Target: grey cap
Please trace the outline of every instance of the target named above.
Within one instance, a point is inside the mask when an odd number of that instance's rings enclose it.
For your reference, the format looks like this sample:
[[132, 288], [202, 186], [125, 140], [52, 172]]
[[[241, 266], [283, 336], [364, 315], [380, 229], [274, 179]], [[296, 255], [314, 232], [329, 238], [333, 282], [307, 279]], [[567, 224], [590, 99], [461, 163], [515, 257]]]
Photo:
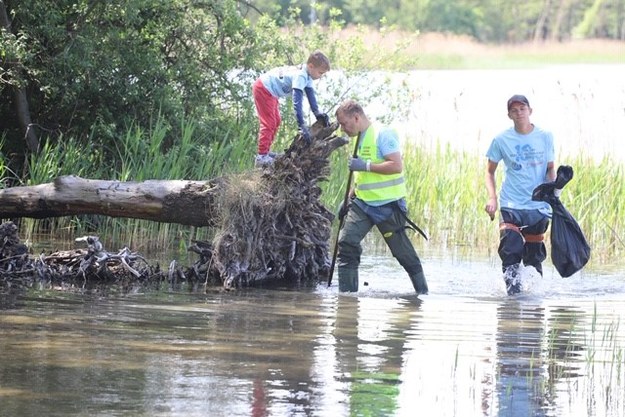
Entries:
[[527, 98], [523, 95], [513, 95], [508, 101], [507, 103], [507, 107], [508, 111], [509, 111], [512, 104], [516, 102], [526, 104], [529, 108], [529, 102]]

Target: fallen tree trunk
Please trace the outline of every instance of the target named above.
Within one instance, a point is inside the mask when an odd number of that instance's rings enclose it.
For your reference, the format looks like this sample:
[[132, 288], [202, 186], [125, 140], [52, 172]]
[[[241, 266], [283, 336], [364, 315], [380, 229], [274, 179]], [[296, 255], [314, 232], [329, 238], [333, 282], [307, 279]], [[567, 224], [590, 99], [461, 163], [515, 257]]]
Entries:
[[276, 158], [274, 164], [268, 167], [208, 181], [165, 181], [125, 182], [84, 179], [74, 176], [59, 177], [52, 183], [26, 187], [17, 187], [0, 190], [0, 218], [32, 217], [39, 218], [86, 214], [94, 214], [141, 219], [197, 226], [209, 226], [217, 229], [212, 243], [202, 242], [194, 246], [202, 259], [186, 272], [178, 271], [175, 276], [195, 275], [194, 280], [220, 279], [226, 288], [245, 286], [270, 281], [300, 282], [304, 280], [324, 278], [329, 268], [329, 249], [331, 226], [334, 215], [320, 202], [321, 192], [318, 183], [329, 178], [329, 156], [336, 149], [348, 143], [347, 139], [333, 135], [338, 126], [334, 124], [326, 128], [313, 125], [313, 141], [309, 145], [299, 134], [285, 152]]
[[214, 226], [213, 197], [220, 192], [220, 181], [151, 180], [142, 182], [128, 182], [86, 179], [75, 176], [62, 176], [49, 183], [32, 186], [14, 187], [0, 190], [0, 217], [5, 219], [22, 217], [45, 218], [87, 214], [96, 214], [117, 217], [133, 218], [202, 227], [207, 226]]

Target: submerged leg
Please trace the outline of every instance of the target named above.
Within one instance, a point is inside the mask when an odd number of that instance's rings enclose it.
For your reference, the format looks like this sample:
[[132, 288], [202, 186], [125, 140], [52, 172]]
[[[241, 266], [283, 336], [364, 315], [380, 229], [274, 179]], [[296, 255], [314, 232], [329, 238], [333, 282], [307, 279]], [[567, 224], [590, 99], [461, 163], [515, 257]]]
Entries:
[[339, 288], [339, 292], [357, 292], [359, 284], [358, 271], [357, 269], [347, 268], [343, 267], [339, 267], [338, 270]]
[[513, 265], [507, 266], [504, 270], [504, 281], [506, 285], [506, 290], [508, 295], [512, 295], [520, 293], [522, 289], [519, 273], [520, 264], [519, 263]]
[[339, 292], [354, 292], [358, 291], [358, 269], [360, 262], [362, 251], [361, 242], [373, 225], [368, 217], [357, 205], [353, 204], [346, 216], [344, 225], [339, 235], [338, 246], [338, 254], [337, 258], [338, 264]]
[[379, 230], [382, 234], [391, 252], [408, 274], [412, 284], [417, 294], [428, 294], [428, 287], [421, 263], [412, 243], [406, 234], [405, 223], [405, 217], [396, 209], [392, 216], [388, 220], [381, 223], [377, 226]]

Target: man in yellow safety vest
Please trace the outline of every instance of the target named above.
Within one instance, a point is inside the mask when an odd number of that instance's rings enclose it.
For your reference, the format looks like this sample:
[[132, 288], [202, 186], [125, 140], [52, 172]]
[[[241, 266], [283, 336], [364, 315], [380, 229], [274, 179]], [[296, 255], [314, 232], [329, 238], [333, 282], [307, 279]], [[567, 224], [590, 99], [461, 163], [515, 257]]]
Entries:
[[361, 242], [369, 231], [376, 225], [393, 255], [407, 272], [417, 294], [428, 294], [428, 287], [421, 263], [412, 243], [406, 233], [407, 211], [405, 198], [406, 188], [403, 173], [403, 162], [397, 133], [389, 128], [378, 128], [371, 123], [360, 104], [352, 100], [346, 100], [336, 111], [337, 120], [345, 134], [358, 140], [356, 156], [349, 159], [349, 168], [354, 174], [354, 186], [351, 191], [351, 203], [346, 207], [341, 208], [339, 216], [346, 216], [338, 241], [338, 275], [340, 292], [354, 292], [358, 290], [358, 270], [362, 249]]

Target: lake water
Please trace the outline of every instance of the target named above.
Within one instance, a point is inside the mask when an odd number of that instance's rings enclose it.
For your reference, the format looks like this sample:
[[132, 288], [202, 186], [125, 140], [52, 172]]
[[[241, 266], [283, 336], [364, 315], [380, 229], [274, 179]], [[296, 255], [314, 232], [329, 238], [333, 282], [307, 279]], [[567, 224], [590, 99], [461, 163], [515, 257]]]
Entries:
[[448, 143], [454, 148], [484, 155], [493, 137], [513, 124], [507, 116], [506, 101], [514, 94], [526, 94], [533, 109], [532, 122], [553, 132], [559, 161], [579, 154], [598, 160], [607, 155], [625, 163], [625, 149], [623, 142], [625, 127], [625, 45], [623, 45], [622, 65], [547, 65], [533, 69], [483, 70], [423, 70], [400, 74], [376, 73], [344, 79], [338, 72], [320, 81], [320, 96], [335, 88], [344, 93], [344, 98], [365, 96], [369, 92], [382, 88], [382, 93], [375, 95], [373, 99], [363, 102], [365, 109], [374, 119], [383, 118], [401, 131], [403, 138], [413, 143], [431, 147]]
[[[359, 293], [339, 296], [336, 279], [329, 289], [324, 282], [309, 288], [186, 291], [170, 290], [78, 294], [34, 289], [20, 295], [0, 295], [0, 416], [410, 416], [419, 415], [461, 417], [484, 416], [624, 416], [625, 332], [620, 327], [625, 315], [625, 264], [601, 265], [591, 262], [588, 269], [564, 280], [547, 261], [543, 278], [524, 270], [524, 294], [512, 297], [506, 296], [497, 254], [435, 253], [419, 246], [431, 293], [416, 299], [405, 272], [385, 253], [363, 257]], [[625, 66], [578, 66], [518, 71], [422, 71], [410, 75], [411, 106], [402, 126], [423, 144], [445, 141], [456, 147], [483, 153], [493, 135], [510, 124], [505, 111], [506, 98], [515, 93], [526, 93], [534, 109], [534, 122], [552, 130], [563, 153], [582, 152], [595, 158], [607, 154], [623, 158], [622, 143], [625, 121]]]
[[252, 289], [226, 292], [212, 288], [197, 294], [185, 291], [84, 295], [35, 290], [15, 298], [5, 298], [0, 317], [0, 416], [412, 416], [418, 413], [440, 416], [622, 416], [625, 412], [623, 397], [625, 332], [619, 329], [625, 313], [625, 277], [623, 272], [585, 271], [563, 280], [548, 263], [542, 280], [525, 271], [525, 294], [507, 297], [496, 260], [477, 261], [425, 254], [423, 258], [431, 293], [416, 299], [404, 271], [389, 256], [365, 256], [361, 271], [361, 288], [357, 294], [338, 295], [336, 281], [329, 289], [324, 282], [309, 289]]

